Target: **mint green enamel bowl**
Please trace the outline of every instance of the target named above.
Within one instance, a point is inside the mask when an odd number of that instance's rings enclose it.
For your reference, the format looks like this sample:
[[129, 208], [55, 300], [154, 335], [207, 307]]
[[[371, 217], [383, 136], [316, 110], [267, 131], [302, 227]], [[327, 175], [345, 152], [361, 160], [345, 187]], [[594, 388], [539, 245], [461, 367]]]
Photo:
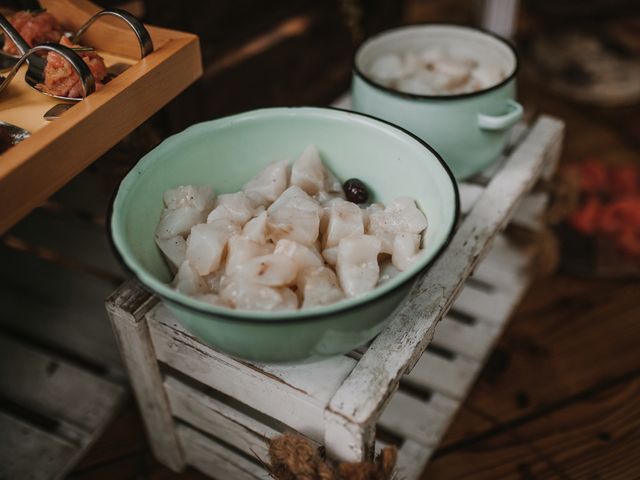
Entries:
[[[113, 203], [110, 224], [113, 243], [124, 264], [144, 286], [161, 298], [184, 327], [213, 348], [243, 359], [273, 363], [311, 361], [350, 351], [374, 338], [388, 322], [392, 313], [403, 301], [415, 279], [437, 256], [448, 243], [458, 216], [459, 204], [457, 188], [452, 175], [435, 151], [414, 136], [392, 125], [363, 115], [333, 109], [304, 107], [262, 109], [199, 124], [169, 138], [141, 159], [122, 181]], [[207, 184], [213, 186], [217, 194], [237, 191], [267, 163], [298, 156], [309, 143], [317, 146], [326, 164], [341, 180], [357, 176], [369, 186], [375, 200], [387, 202], [400, 195], [408, 195], [415, 198], [429, 221], [424, 255], [413, 267], [365, 295], [328, 306], [289, 312], [238, 311], [203, 303], [170, 289], [171, 275], [154, 241], [154, 231], [163, 208], [162, 195], [165, 190], [184, 184]]]

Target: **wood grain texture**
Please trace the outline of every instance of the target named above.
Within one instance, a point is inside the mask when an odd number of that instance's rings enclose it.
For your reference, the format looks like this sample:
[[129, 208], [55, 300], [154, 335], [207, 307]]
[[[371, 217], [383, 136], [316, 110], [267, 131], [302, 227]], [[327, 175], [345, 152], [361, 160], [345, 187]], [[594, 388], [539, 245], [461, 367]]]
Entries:
[[182, 449], [178, 440], [166, 393], [163, 387], [163, 381], [147, 324], [142, 320], [146, 312], [152, 307], [156, 300], [134, 282], [130, 281], [122, 286], [107, 299], [106, 305], [116, 338], [134, 391], [143, 416], [153, 451], [157, 458], [174, 471], [181, 471], [185, 465]]
[[[193, 35], [176, 32], [169, 38], [167, 30], [150, 28], [150, 32], [156, 44], [156, 50], [111, 81], [107, 87], [75, 105], [60, 118], [5, 153], [0, 164], [0, 232], [5, 231], [134, 129], [199, 77], [202, 72], [198, 39]], [[51, 9], [60, 13], [69, 0], [51, 1]], [[73, 5], [84, 8], [93, 8], [89, 2], [73, 0]], [[113, 42], [114, 32], [103, 36], [102, 43]], [[96, 24], [97, 32], [111, 25]], [[40, 115], [44, 114], [49, 104], [41, 106]], [[43, 96], [31, 90], [30, 95]], [[122, 26], [118, 26], [116, 31], [121, 32]]]
[[637, 478], [637, 473], [640, 469], [640, 404], [636, 400], [640, 392], [640, 379], [635, 378], [580, 397], [560, 408], [518, 423], [514, 428], [504, 431], [449, 454], [445, 453], [433, 459], [423, 474], [423, 479], [493, 479], [497, 478], [574, 479], [582, 478], [605, 479], [626, 479]]

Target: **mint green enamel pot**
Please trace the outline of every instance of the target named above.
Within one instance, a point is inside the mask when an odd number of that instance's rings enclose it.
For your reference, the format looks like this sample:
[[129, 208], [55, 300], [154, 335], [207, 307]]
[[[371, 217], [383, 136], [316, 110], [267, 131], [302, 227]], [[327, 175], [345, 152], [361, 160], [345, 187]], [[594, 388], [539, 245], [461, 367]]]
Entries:
[[[459, 181], [478, 173], [499, 158], [507, 141], [511, 127], [521, 119], [523, 112], [522, 106], [515, 100], [518, 57], [516, 52], [509, 42], [493, 34], [469, 27], [435, 24], [405, 27], [384, 32], [370, 39], [361, 46], [355, 55], [352, 89], [352, 99], [353, 109], [394, 123], [412, 132], [435, 148], [442, 156]], [[487, 65], [494, 65], [503, 72], [504, 78], [500, 83], [480, 91], [462, 94], [445, 96], [418, 95], [399, 92], [379, 84], [368, 74], [373, 61], [381, 54], [418, 51], [432, 45], [438, 45]]]
[[[457, 219], [459, 208], [458, 192], [453, 176], [437, 153], [418, 138], [388, 123], [359, 114], [334, 109], [301, 107], [258, 110], [195, 125], [169, 138], [141, 159], [122, 181], [114, 199], [110, 221], [111, 235], [114, 246], [124, 264], [144, 286], [163, 300], [179, 322], [197, 337], [214, 348], [240, 358], [269, 363], [287, 363], [316, 360], [349, 351], [369, 341], [382, 330], [406, 296], [416, 277], [432, 263], [449, 241]], [[170, 286], [171, 275], [154, 241], [154, 231], [163, 207], [162, 196], [165, 190], [184, 184], [212, 185], [217, 194], [237, 191], [268, 162], [296, 157], [309, 143], [317, 146], [326, 164], [342, 179], [358, 177], [368, 185], [375, 200], [387, 202], [400, 195], [413, 196], [429, 220], [424, 254], [414, 266], [365, 295], [327, 306], [288, 312], [239, 311], [207, 304], [174, 291]]]

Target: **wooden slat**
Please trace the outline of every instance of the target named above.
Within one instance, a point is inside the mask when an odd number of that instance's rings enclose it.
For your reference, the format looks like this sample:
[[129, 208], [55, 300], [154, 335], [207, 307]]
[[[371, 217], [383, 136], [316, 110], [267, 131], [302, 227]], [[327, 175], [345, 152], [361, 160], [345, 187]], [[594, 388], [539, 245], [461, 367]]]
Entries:
[[489, 323], [476, 320], [473, 324], [469, 325], [456, 320], [449, 316], [447, 316], [438, 324], [435, 330], [433, 341], [435, 345], [446, 348], [456, 354], [479, 361], [485, 358], [497, 335], [498, 327]]
[[471, 210], [484, 191], [484, 187], [472, 183], [462, 182], [458, 185], [460, 197], [460, 210], [463, 215], [468, 214]]
[[431, 446], [436, 445], [445, 431], [459, 405], [459, 401], [436, 392], [427, 399], [423, 399], [407, 393], [401, 389], [396, 392], [379, 419], [378, 424], [395, 435], [405, 439], [410, 439], [421, 444]]
[[68, 468], [70, 459], [74, 458], [78, 447], [72, 443], [30, 425], [5, 413], [0, 411], [0, 479], [49, 480], [62, 477], [64, 471]]
[[187, 463], [211, 477], [217, 480], [265, 480], [270, 478], [263, 468], [250, 460], [229, 449], [191, 428], [184, 425], [177, 425], [177, 433], [184, 450]]
[[165, 306], [158, 305], [147, 317], [157, 357], [161, 361], [197, 380], [225, 394], [238, 399], [249, 406], [284, 423], [317, 441], [322, 441], [324, 432], [323, 419], [324, 408], [335, 391], [354, 366], [355, 360], [340, 355], [317, 363], [295, 367], [260, 367], [232, 359], [204, 345], [179, 325]]
[[185, 422], [216, 437], [226, 443], [233, 446], [249, 455], [257, 455], [263, 462], [268, 462], [268, 440], [281, 433], [244, 413], [187, 385], [173, 377], [168, 377], [164, 382], [173, 415]]
[[0, 246], [0, 263], [4, 266], [0, 271], [0, 303], [4, 309], [0, 319], [0, 328], [4, 329], [49, 346], [107, 371], [116, 378], [124, 378], [122, 363], [103, 304], [104, 299], [113, 289], [113, 283], [87, 273], [75, 271], [36, 258], [29, 254], [15, 251]]
[[411, 440], [405, 440], [399, 450], [396, 465], [397, 479], [411, 480], [419, 478], [421, 473], [426, 465], [433, 451], [432, 448]]
[[72, 215], [57, 215], [40, 209], [33, 212], [15, 226], [9, 235], [35, 247], [43, 248], [65, 259], [70, 259], [81, 265], [87, 265], [107, 279], [113, 279], [121, 283], [125, 277], [124, 273], [111, 248], [107, 233], [103, 226], [96, 225]]
[[476, 360], [472, 360], [459, 355], [455, 356], [452, 360], [430, 352], [428, 349], [422, 356], [409, 374], [404, 377], [404, 381], [412, 383], [424, 388], [439, 392], [457, 399], [462, 399], [471, 385], [473, 380], [481, 367], [481, 363]]
[[447, 311], [465, 279], [471, 272], [478, 258], [486, 249], [499, 229], [504, 226], [513, 212], [513, 207], [531, 187], [541, 171], [550, 145], [562, 140], [562, 123], [547, 117], [542, 117], [536, 123], [527, 137], [516, 149], [503, 168], [493, 179], [457, 232], [447, 251], [418, 283], [390, 326], [374, 341], [330, 403], [330, 409], [356, 425], [365, 425], [374, 419], [392, 393], [403, 372], [415, 363], [432, 337], [435, 324]]
[[500, 290], [486, 291], [473, 285], [466, 285], [453, 304], [456, 310], [470, 315], [479, 320], [496, 325], [502, 324], [505, 318], [509, 315], [518, 299], [511, 292], [507, 292]]
[[154, 455], [172, 470], [179, 471], [184, 467], [184, 458], [177, 436], [166, 393], [163, 387], [163, 381], [145, 317], [157, 300], [133, 280], [124, 284], [106, 300], [106, 307], [139, 405], [143, 416]]
[[26, 408], [37, 412], [49, 418], [68, 423], [75, 431], [79, 442], [83, 442], [111, 416], [122, 401], [125, 392], [124, 388], [60, 359], [0, 334], [0, 396]]

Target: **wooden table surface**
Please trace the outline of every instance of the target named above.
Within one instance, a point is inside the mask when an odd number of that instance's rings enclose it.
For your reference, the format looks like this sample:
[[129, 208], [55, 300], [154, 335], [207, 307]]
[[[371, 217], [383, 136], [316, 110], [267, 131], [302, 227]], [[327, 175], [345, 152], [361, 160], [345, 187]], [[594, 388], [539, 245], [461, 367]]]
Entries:
[[[475, 479], [640, 479], [640, 281], [581, 279], [562, 274], [557, 274], [534, 283], [490, 358], [470, 395], [424, 473], [423, 478], [431, 480], [470, 478]], [[526, 105], [563, 118], [567, 123], [563, 162], [589, 157], [640, 162], [640, 109], [636, 107], [601, 109], [572, 104], [536, 85], [520, 81], [520, 96]], [[150, 453], [138, 411], [132, 400], [69, 478], [78, 479], [200, 479], [205, 477], [192, 470], [176, 475], [158, 464]]]

